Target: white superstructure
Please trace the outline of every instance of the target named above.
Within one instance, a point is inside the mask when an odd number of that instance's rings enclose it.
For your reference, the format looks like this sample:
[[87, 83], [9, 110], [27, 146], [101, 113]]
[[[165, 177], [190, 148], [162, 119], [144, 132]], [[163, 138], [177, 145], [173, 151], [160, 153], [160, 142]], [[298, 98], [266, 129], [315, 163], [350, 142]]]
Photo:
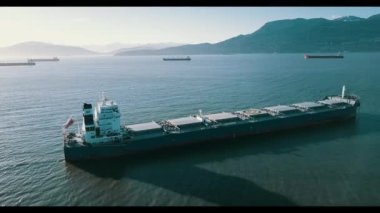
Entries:
[[103, 95], [102, 100], [97, 103], [97, 104], [94, 110], [91, 104], [84, 104], [83, 109], [83, 123], [81, 131], [82, 137], [85, 142], [90, 143], [96, 143], [107, 142], [121, 139], [122, 134], [121, 130], [120, 121], [120, 114], [117, 103], [111, 100], [109, 100]]
[[100, 135], [113, 135], [120, 134], [120, 112], [119, 112], [117, 103], [111, 100], [109, 100], [105, 97], [103, 95], [103, 100], [97, 103], [97, 104], [94, 115], [94, 120], [97, 125], [100, 129]]

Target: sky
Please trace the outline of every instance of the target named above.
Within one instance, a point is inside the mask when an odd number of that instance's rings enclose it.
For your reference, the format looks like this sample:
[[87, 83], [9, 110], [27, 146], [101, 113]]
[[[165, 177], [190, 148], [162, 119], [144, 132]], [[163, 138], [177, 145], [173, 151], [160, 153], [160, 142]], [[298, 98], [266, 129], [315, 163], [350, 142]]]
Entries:
[[87, 45], [103, 45], [116, 42], [132, 44], [171, 42], [192, 44], [205, 42], [214, 43], [242, 34], [249, 34], [257, 30], [267, 22], [275, 20], [299, 18], [320, 18], [333, 19], [343, 16], [352, 15], [364, 18], [380, 13], [380, 7], [0, 7], [0, 25], [2, 29], [0, 33], [0, 47], [8, 46], [22, 42], [31, 41], [39, 41], [57, 44], [82, 46]]

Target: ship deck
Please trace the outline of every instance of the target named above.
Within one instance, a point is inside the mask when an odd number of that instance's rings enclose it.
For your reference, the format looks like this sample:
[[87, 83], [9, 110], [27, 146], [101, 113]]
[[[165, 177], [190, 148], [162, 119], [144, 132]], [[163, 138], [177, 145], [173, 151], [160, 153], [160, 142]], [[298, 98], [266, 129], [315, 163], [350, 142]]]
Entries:
[[315, 115], [324, 112], [335, 111], [349, 107], [353, 107], [352, 103], [348, 100], [337, 97], [332, 97], [334, 98], [318, 101], [314, 101], [304, 102], [286, 105], [280, 105], [262, 108], [263, 109], [257, 109], [251, 108], [233, 112], [224, 112], [205, 115], [201, 116], [197, 115], [166, 120], [158, 122], [153, 121], [147, 123], [128, 125], [124, 127], [129, 131], [131, 136], [130, 140], [136, 140], [150, 138], [167, 135], [168, 134], [174, 134], [198, 131], [234, 125], [243, 125], [249, 123], [255, 123], [264, 121], [288, 118], [300, 116], [307, 114], [311, 114]]

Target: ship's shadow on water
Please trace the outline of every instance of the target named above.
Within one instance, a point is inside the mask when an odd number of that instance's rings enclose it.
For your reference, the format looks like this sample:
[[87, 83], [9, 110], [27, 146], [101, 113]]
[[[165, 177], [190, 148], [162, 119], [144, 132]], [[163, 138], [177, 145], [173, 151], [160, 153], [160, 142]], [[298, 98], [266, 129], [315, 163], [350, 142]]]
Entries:
[[295, 152], [299, 147], [314, 143], [327, 143], [336, 139], [350, 138], [356, 135], [362, 135], [377, 131], [380, 123], [380, 115], [362, 114], [355, 120], [350, 120], [314, 127], [310, 127], [254, 136], [250, 138], [228, 141], [219, 141], [172, 148], [158, 151], [110, 160], [104, 160], [93, 162], [78, 162], [70, 165], [84, 170], [96, 176], [118, 180], [125, 178], [132, 179], [155, 185], [180, 194], [196, 197], [215, 204], [224, 206], [235, 205], [249, 205], [253, 206], [264, 205], [287, 206], [297, 204], [285, 196], [266, 190], [253, 182], [242, 178], [215, 173], [197, 166], [197, 164], [224, 160], [224, 159], [269, 153], [276, 155]]

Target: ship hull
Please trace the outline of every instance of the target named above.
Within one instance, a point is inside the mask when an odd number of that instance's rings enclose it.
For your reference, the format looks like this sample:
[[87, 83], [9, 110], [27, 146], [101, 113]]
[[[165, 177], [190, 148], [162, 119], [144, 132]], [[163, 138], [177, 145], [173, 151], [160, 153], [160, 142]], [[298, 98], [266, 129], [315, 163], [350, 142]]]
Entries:
[[28, 63], [30, 62], [26, 63], [0, 63], [0, 66], [33, 66], [36, 64], [33, 62]]
[[348, 107], [321, 112], [315, 112], [303, 113], [292, 116], [281, 116], [270, 119], [250, 122], [241, 122], [234, 124], [185, 132], [169, 134], [165, 134], [154, 137], [142, 139], [126, 139], [120, 143], [85, 146], [64, 146], [65, 159], [70, 162], [94, 159], [99, 159], [117, 157], [135, 153], [155, 150], [171, 146], [177, 146], [208, 141], [214, 141], [238, 138], [238, 137], [249, 136], [266, 133], [274, 132], [287, 129], [298, 128], [331, 122], [351, 119], [356, 117], [357, 106]]
[[189, 61], [192, 59], [163, 59], [163, 61]]
[[342, 59], [345, 57], [343, 56], [323, 56], [317, 55], [313, 56], [309, 55], [307, 55], [306, 54], [305, 59]]

